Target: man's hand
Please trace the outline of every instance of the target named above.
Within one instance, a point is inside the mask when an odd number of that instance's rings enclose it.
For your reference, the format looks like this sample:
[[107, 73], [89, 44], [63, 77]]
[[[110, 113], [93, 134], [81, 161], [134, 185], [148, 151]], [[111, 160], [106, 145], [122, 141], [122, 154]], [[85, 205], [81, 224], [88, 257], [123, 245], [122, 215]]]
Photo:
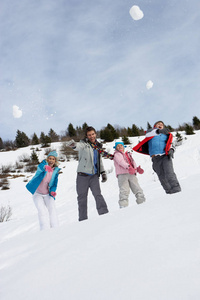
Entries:
[[103, 183], [107, 181], [107, 176], [105, 172], [101, 174], [102, 178], [102, 181], [101, 182]]
[[66, 141], [66, 146], [71, 147], [75, 147], [76, 145], [76, 143], [73, 139], [69, 141]]

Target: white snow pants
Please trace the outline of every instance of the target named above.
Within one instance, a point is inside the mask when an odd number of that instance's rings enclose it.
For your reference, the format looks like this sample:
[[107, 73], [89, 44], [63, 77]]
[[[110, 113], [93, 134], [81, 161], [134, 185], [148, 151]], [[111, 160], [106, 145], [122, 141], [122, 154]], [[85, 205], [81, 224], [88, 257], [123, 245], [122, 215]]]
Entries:
[[33, 196], [33, 200], [38, 211], [39, 222], [40, 226], [40, 230], [42, 230], [47, 229], [52, 227], [56, 227], [59, 225], [58, 220], [57, 214], [55, 206], [55, 201], [52, 196], [40, 194], [36, 192]]
[[128, 198], [130, 193], [130, 189], [136, 197], [136, 200], [137, 204], [140, 204], [144, 202], [145, 201], [145, 197], [141, 188], [138, 182], [136, 175], [132, 175], [127, 173], [128, 174], [119, 174], [118, 177], [119, 195], [119, 204], [120, 208], [127, 207], [129, 203], [129, 202]]

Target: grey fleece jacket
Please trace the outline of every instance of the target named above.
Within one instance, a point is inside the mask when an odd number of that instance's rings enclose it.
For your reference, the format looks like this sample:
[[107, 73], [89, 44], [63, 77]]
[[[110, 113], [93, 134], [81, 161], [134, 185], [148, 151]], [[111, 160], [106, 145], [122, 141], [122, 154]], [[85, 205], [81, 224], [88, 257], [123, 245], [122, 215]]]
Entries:
[[[94, 151], [90, 144], [86, 142], [81, 140], [80, 142], [75, 143], [75, 147], [72, 148], [77, 151], [78, 151], [79, 155], [79, 162], [77, 170], [77, 172], [80, 172], [90, 174], [95, 174], [94, 167]], [[97, 164], [98, 171], [98, 175], [99, 175], [103, 172], [105, 172], [103, 164], [102, 159], [99, 153], [98, 154], [98, 161], [97, 159], [98, 165]]]

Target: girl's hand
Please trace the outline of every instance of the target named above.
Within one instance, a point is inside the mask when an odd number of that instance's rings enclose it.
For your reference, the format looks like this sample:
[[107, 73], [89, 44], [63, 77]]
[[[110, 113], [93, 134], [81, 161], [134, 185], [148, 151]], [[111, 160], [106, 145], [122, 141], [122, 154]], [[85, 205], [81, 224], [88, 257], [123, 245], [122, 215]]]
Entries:
[[143, 174], [144, 172], [144, 170], [139, 166], [138, 168], [137, 166], [137, 171], [139, 174]]
[[128, 170], [130, 175], [131, 174], [132, 175], [136, 173], [136, 170], [131, 166], [130, 165]]
[[48, 172], [53, 172], [52, 168], [48, 165], [45, 165], [45, 170]]
[[55, 198], [56, 196], [56, 192], [51, 192], [50, 195]]

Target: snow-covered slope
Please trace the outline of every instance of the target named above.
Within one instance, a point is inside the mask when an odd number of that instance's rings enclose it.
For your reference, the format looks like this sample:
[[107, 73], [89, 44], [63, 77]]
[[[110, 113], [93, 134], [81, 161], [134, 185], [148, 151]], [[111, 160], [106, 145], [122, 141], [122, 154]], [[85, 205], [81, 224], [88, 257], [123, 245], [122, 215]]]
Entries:
[[[31, 196], [25, 188], [24, 178], [10, 179], [10, 190], [0, 191], [0, 205], [5, 205], [9, 203], [13, 211], [12, 219], [8, 222], [0, 223], [0, 300], [18, 300], [52, 300], [56, 299], [65, 300], [106, 300], [110, 299], [121, 300], [195, 300], [200, 299], [200, 219], [199, 215], [200, 209], [200, 130], [195, 135], [187, 137], [175, 153], [174, 168], [182, 188], [182, 192], [172, 195], [166, 195], [152, 170], [150, 157], [133, 152], [133, 156], [137, 164], [142, 166], [146, 172], [142, 175], [138, 175], [139, 182], [144, 191], [147, 200], [145, 204], [137, 205], [133, 194], [130, 195], [130, 204], [128, 208], [119, 210], [118, 205], [118, 186], [114, 171], [108, 174], [108, 182], [101, 184], [102, 191], [109, 208], [109, 214], [101, 216], [97, 214], [93, 197], [90, 192], [88, 205], [89, 219], [83, 222], [77, 222], [77, 209], [76, 190], [75, 186], [77, 162], [75, 161], [61, 163], [62, 173], [59, 178], [56, 205], [60, 223], [60, 228], [40, 232], [38, 223], [37, 214]], [[10, 163], [15, 163], [19, 156], [25, 153], [32, 153], [29, 147], [17, 151], [0, 153], [0, 163], [4, 165]], [[113, 162], [105, 158], [104, 163], [107, 170], [112, 170]], [[130, 138], [133, 147], [138, 142], [138, 138]], [[60, 150], [60, 143], [54, 143], [51, 147]], [[113, 143], [108, 143], [106, 148], [112, 151]], [[44, 153], [40, 152], [40, 159], [44, 159]]]

